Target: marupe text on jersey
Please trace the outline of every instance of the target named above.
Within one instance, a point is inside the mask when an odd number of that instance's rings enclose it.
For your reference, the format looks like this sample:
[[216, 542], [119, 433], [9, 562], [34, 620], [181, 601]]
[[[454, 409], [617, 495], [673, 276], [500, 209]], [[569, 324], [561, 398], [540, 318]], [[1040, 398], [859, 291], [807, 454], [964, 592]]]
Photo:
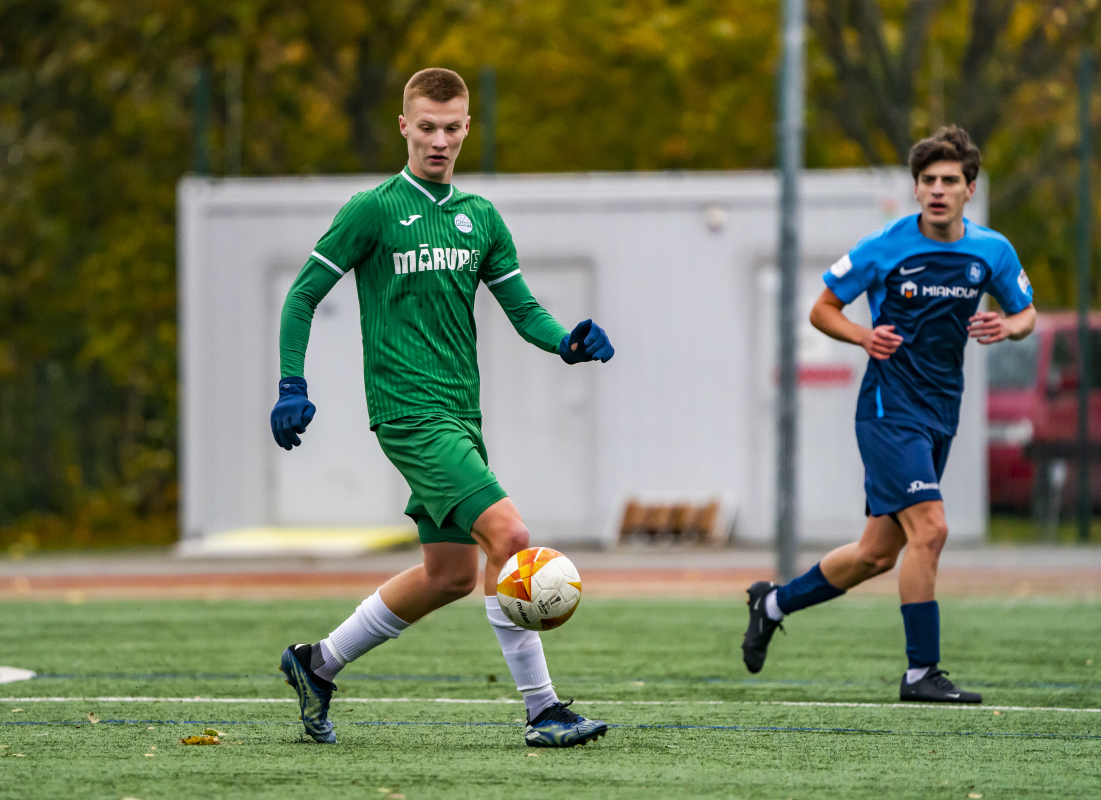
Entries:
[[481, 254], [479, 250], [431, 247], [427, 245], [421, 245], [419, 251], [413, 250], [402, 253], [393, 253], [394, 266], [396, 275], [427, 271], [446, 269], [454, 271], [461, 271], [468, 267], [471, 272], [476, 272]]

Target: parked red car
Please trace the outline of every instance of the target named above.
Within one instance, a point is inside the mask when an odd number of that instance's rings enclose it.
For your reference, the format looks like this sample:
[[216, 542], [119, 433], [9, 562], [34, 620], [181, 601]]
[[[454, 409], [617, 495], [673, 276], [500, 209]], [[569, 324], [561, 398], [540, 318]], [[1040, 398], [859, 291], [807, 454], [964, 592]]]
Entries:
[[[1029, 511], [1050, 486], [1052, 461], [1061, 460], [1066, 469], [1061, 505], [1066, 509], [1072, 504], [1077, 480], [1073, 455], [1077, 434], [1079, 367], [1076, 314], [1070, 312], [1038, 314], [1035, 332], [1021, 342], [1005, 341], [991, 346], [988, 352], [988, 451], [990, 502], [993, 510]], [[1089, 425], [1091, 442], [1101, 441], [1101, 312], [1090, 315], [1091, 383]], [[1091, 468], [1091, 493], [1094, 507], [1101, 505], [1101, 463]]]

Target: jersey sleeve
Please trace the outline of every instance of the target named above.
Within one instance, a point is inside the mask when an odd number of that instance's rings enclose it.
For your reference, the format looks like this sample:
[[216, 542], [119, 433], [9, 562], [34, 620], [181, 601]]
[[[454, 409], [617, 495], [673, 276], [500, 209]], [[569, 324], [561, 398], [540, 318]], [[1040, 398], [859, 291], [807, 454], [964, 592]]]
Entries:
[[545, 351], [553, 353], [557, 352], [561, 339], [569, 334], [566, 328], [541, 306], [531, 293], [521, 274], [489, 288], [505, 312], [516, 331], [527, 341]]
[[843, 303], [847, 304], [853, 302], [873, 284], [876, 268], [876, 249], [875, 245], [878, 235], [874, 235], [860, 242], [831, 266], [822, 276], [826, 284]]
[[370, 256], [377, 240], [378, 216], [374, 195], [370, 192], [363, 192], [353, 197], [338, 213], [328, 230], [318, 242], [310, 256], [312, 260], [329, 269], [339, 277], [353, 270], [365, 262]]
[[494, 207], [490, 209], [491, 242], [489, 251], [481, 260], [479, 266], [479, 277], [489, 289], [521, 276], [516, 249], [511, 234], [500, 215]]
[[1007, 314], [1015, 314], [1027, 308], [1033, 302], [1033, 291], [1029, 280], [1012, 245], [1007, 240], [993, 268], [993, 275], [987, 290], [996, 300]]
[[318, 304], [340, 279], [339, 275], [312, 257], [306, 263], [293, 283], [282, 308], [279, 339], [281, 378], [304, 375], [304, 362], [314, 314]]

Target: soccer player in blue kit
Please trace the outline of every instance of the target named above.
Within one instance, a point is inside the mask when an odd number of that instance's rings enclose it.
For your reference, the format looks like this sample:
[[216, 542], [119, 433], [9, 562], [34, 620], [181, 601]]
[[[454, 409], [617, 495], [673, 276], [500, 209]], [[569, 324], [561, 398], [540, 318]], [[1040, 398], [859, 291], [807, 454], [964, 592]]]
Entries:
[[[860, 540], [833, 550], [808, 572], [783, 586], [762, 580], [749, 587], [749, 623], [742, 646], [745, 665], [754, 674], [762, 669], [770, 640], [785, 615], [834, 598], [867, 579], [892, 569], [904, 548], [898, 581], [909, 665], [900, 683], [900, 700], [980, 704], [981, 694], [959, 690], [940, 668], [939, 611], [934, 592], [938, 561], [948, 533], [939, 484], [957, 427], [962, 390], [964, 349], [970, 336], [983, 344], [1027, 337], [1036, 323], [1031, 286], [1012, 245], [1004, 236], [964, 218], [964, 207], [974, 194], [982, 155], [964, 130], [952, 125], [913, 145], [908, 158], [921, 213], [898, 219], [860, 242], [823, 275], [827, 287], [811, 309], [811, 324], [834, 339], [862, 346], [870, 356], [857, 403], [856, 435], [865, 470], [867, 524]], [[872, 329], [853, 323], [842, 309], [866, 291], [874, 320]], [[1005, 313], [978, 311], [983, 292], [994, 296]]]

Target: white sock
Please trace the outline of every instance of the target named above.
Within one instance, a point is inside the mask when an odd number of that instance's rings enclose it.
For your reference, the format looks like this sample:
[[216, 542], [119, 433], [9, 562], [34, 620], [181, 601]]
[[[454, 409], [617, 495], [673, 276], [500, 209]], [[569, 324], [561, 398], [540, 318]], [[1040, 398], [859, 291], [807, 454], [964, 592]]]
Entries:
[[359, 605], [353, 614], [332, 632], [322, 643], [322, 652], [325, 657], [325, 665], [314, 671], [319, 677], [331, 681], [343, 666], [390, 639], [396, 639], [410, 624], [402, 620], [387, 608], [378, 591]]
[[913, 684], [925, 677], [931, 668], [927, 665], [926, 667], [916, 668], [911, 668], [906, 671], [905, 679], [908, 684]]
[[316, 646], [311, 666], [315, 674], [327, 681], [332, 682], [340, 671], [346, 664], [328, 639], [324, 639]]
[[780, 609], [777, 602], [777, 590], [773, 589], [765, 598], [765, 608], [767, 616], [772, 620], [776, 622], [782, 621], [785, 615]]
[[538, 632], [520, 628], [509, 621], [501, 609], [496, 596], [487, 596], [485, 600], [487, 616], [496, 633], [506, 662], [518, 689], [524, 698], [529, 720], [535, 719], [541, 712], [558, 700], [552, 685], [541, 642]]

